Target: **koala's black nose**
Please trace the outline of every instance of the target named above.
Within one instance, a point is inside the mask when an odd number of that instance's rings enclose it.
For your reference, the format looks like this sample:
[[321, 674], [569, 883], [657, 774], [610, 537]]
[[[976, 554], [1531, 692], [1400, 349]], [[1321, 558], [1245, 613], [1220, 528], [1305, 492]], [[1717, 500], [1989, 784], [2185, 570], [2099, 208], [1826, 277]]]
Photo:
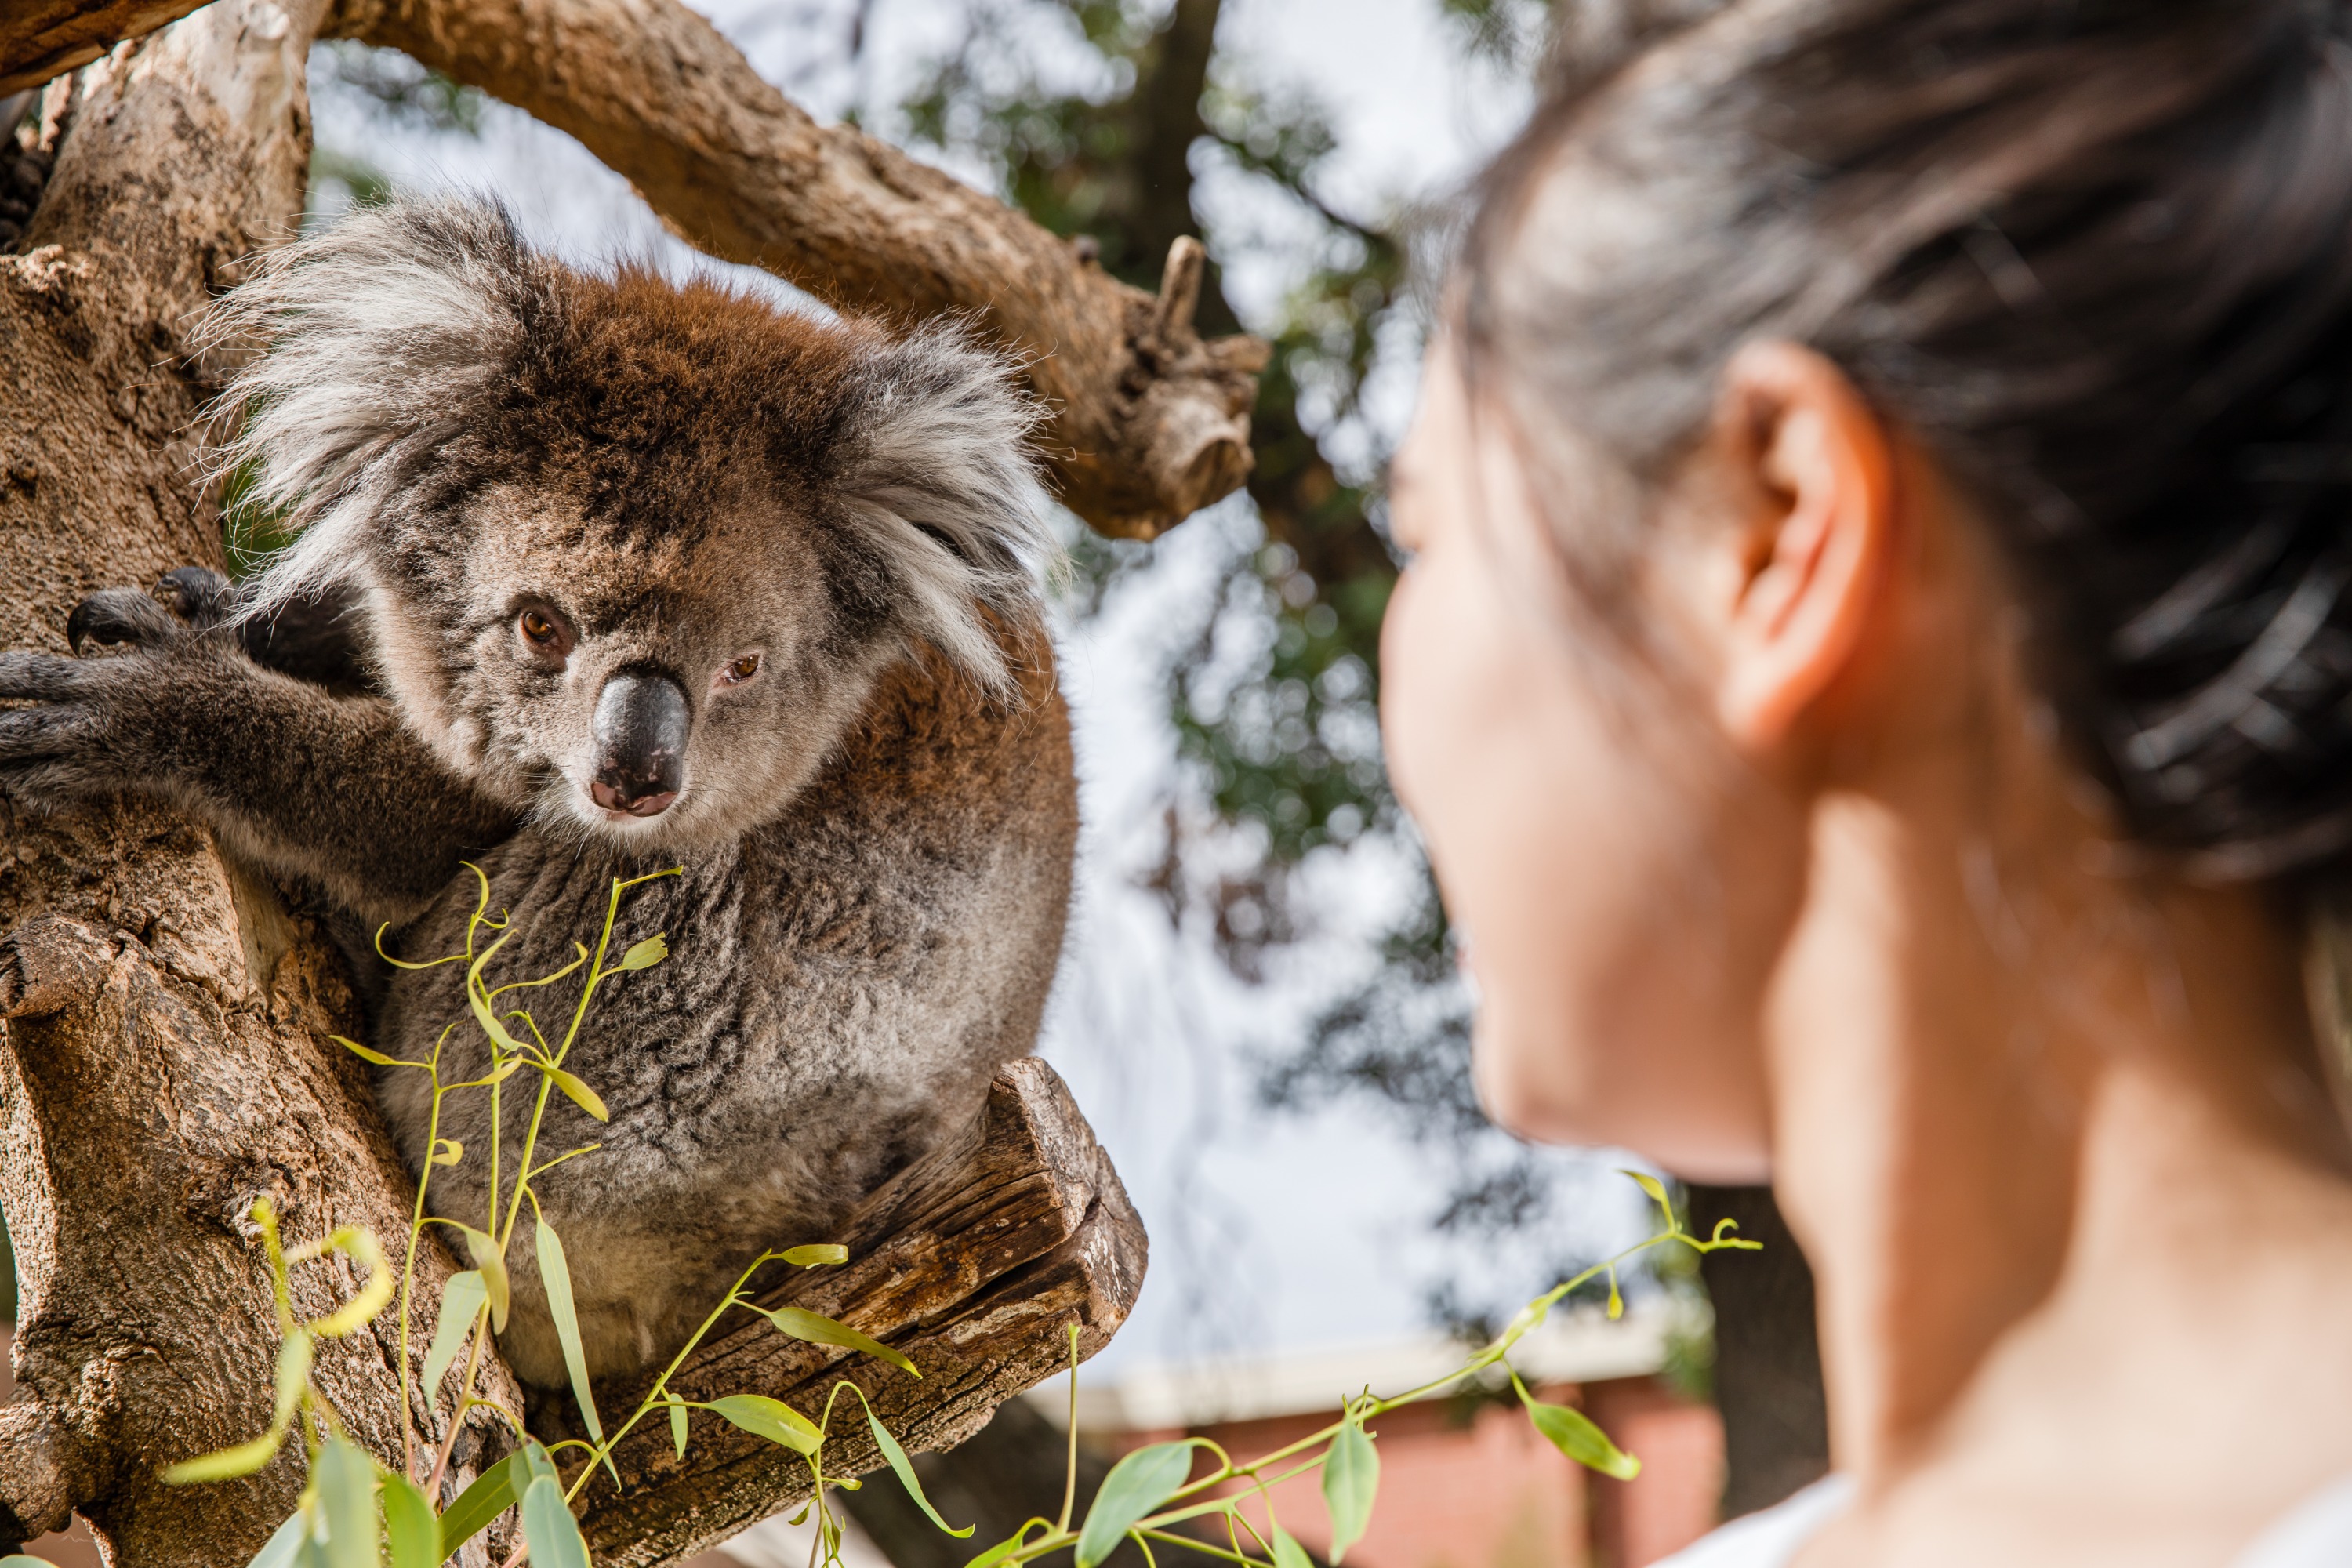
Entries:
[[683, 779], [683, 756], [689, 734], [691, 712], [684, 689], [673, 678], [654, 670], [621, 671], [608, 679], [601, 691], [591, 725], [599, 764], [589, 792], [599, 807], [640, 816], [657, 816], [676, 799]]

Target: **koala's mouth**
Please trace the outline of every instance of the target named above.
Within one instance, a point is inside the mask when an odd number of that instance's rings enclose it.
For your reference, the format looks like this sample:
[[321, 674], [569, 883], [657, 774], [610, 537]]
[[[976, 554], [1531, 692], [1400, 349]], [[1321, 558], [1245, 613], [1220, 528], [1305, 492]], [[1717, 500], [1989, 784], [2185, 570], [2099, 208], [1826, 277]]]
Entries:
[[678, 797], [679, 791], [674, 789], [634, 796], [600, 777], [590, 784], [589, 794], [606, 819], [618, 820], [652, 817], [663, 814]]

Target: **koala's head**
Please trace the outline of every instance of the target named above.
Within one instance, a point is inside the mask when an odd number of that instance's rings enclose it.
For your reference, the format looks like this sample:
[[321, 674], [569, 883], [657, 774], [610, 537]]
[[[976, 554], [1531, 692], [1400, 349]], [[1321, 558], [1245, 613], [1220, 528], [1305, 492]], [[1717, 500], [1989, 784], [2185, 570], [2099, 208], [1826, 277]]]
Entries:
[[708, 283], [676, 285], [639, 268], [588, 276], [528, 248], [498, 206], [443, 199], [369, 209], [280, 252], [215, 310], [214, 340], [266, 342], [227, 394], [244, 423], [222, 461], [246, 468], [257, 501], [285, 510], [297, 540], [262, 575], [251, 614], [340, 583], [362, 591], [378, 669], [409, 722], [453, 768], [541, 820], [650, 847], [728, 837], [772, 815], [823, 763], [888, 664], [923, 643], [1009, 700], [1008, 632], [1035, 619], [1034, 567], [1047, 548], [1041, 497], [1026, 461], [1033, 415], [1003, 361], [944, 327], [898, 337], [869, 324], [818, 322]]

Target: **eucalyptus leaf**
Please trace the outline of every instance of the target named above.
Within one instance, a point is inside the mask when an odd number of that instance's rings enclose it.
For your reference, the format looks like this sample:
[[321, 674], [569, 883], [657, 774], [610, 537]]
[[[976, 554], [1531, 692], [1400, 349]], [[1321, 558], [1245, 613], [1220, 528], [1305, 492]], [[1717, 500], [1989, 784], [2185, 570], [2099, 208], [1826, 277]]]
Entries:
[[808, 1244], [790, 1248], [782, 1255], [784, 1262], [804, 1268], [845, 1263], [848, 1257], [847, 1247], [838, 1244]]
[[425, 1360], [423, 1391], [428, 1404], [436, 1397], [442, 1380], [458, 1355], [481, 1308], [487, 1299], [487, 1285], [479, 1270], [467, 1270], [452, 1276], [444, 1287], [436, 1334]]
[[592, 1437], [601, 1445], [604, 1436], [593, 1394], [583, 1343], [578, 1323], [568, 1263], [562, 1241], [554, 1229], [542, 1218], [536, 1223], [536, 1253], [541, 1282], [562, 1347], [573, 1394]]
[[471, 1258], [482, 1277], [490, 1308], [493, 1331], [502, 1333], [506, 1331], [510, 1300], [509, 1277], [499, 1248], [488, 1236], [469, 1226], [460, 1226]]
[[[247, 1568], [289, 1568], [305, 1540], [310, 1521], [306, 1511], [299, 1508], [278, 1527], [247, 1564]], [[0, 1568], [8, 1568], [18, 1562], [37, 1560], [9, 1558], [0, 1560]]]
[[1622, 1168], [1620, 1173], [1634, 1181], [1659, 1206], [1670, 1229], [1675, 1226], [1675, 1215], [1667, 1191], [1658, 1179], [1644, 1173]]
[[1371, 1438], [1358, 1418], [1347, 1419], [1334, 1438], [1323, 1468], [1322, 1492], [1333, 1531], [1329, 1561], [1337, 1568], [1348, 1548], [1361, 1539], [1368, 1528], [1378, 1489], [1380, 1460]]
[[1619, 1449], [1599, 1426], [1575, 1408], [1536, 1400], [1515, 1373], [1512, 1384], [1537, 1429], [1567, 1457], [1586, 1467], [1621, 1480], [1631, 1480], [1642, 1468], [1639, 1459]]
[[284, 1437], [282, 1431], [272, 1431], [242, 1444], [212, 1452], [170, 1466], [163, 1471], [163, 1480], [171, 1485], [185, 1485], [235, 1479], [252, 1474], [264, 1467], [275, 1457]]
[[587, 1546], [566, 1503], [560, 1484], [550, 1477], [538, 1477], [530, 1482], [521, 1503], [521, 1518], [532, 1568], [592, 1568]]
[[685, 1457], [688, 1437], [688, 1421], [687, 1408], [683, 1404], [672, 1402], [668, 1408], [668, 1418], [677, 1457], [681, 1459]]
[[[523, 1452], [513, 1453], [479, 1475], [439, 1518], [440, 1558], [446, 1560], [516, 1502], [530, 1478]], [[524, 1477], [524, 1485], [518, 1485], [517, 1477]]]
[[1125, 1456], [1108, 1471], [1081, 1529], [1076, 1550], [1076, 1568], [1093, 1568], [1109, 1556], [1134, 1525], [1165, 1503], [1189, 1479], [1196, 1438], [1150, 1446]]
[[385, 1535], [389, 1549], [390, 1568], [437, 1568], [443, 1558], [438, 1551], [439, 1526], [424, 1494], [404, 1476], [388, 1471], [381, 1480], [381, 1497]]
[[990, 1548], [965, 1564], [965, 1568], [992, 1568], [1024, 1546], [1031, 1525], [1025, 1524], [1015, 1535]]
[[56, 1568], [45, 1560], [19, 1553], [14, 1553], [0, 1558], [0, 1568]]
[[914, 1363], [908, 1356], [833, 1319], [800, 1309], [785, 1307], [767, 1313], [773, 1326], [789, 1337], [815, 1343], [852, 1349], [887, 1362], [914, 1377], [921, 1376]]
[[708, 1407], [738, 1427], [761, 1436], [805, 1456], [815, 1454], [822, 1442], [822, 1434], [813, 1422], [779, 1400], [761, 1395], [738, 1394], [709, 1402]]
[[463, 1142], [453, 1139], [442, 1138], [436, 1141], [434, 1151], [427, 1163], [437, 1165], [455, 1166], [461, 1162], [465, 1152]]
[[1300, 1543], [1278, 1524], [1272, 1527], [1272, 1556], [1274, 1568], [1314, 1568], [1312, 1559]]
[[313, 1364], [314, 1346], [310, 1334], [298, 1326], [282, 1342], [275, 1373], [275, 1394], [271, 1434], [282, 1434], [289, 1426], [309, 1378]]
[[877, 1447], [908, 1495], [939, 1530], [956, 1539], [968, 1539], [973, 1532], [977, 1525], [967, 1525], [960, 1531], [948, 1526], [924, 1493], [915, 1471], [902, 1447], [881, 1423], [869, 1405], [866, 1413]]
[[326, 1558], [331, 1568], [380, 1568], [375, 1502], [375, 1468], [372, 1458], [344, 1439], [336, 1436], [320, 1451], [311, 1478], [317, 1489], [320, 1512], [327, 1527]]
[[331, 1038], [362, 1058], [376, 1065], [389, 1067], [420, 1067], [426, 1065], [393, 1058], [346, 1037], [337, 1035], [330, 1035]]
[[658, 934], [639, 942], [629, 948], [622, 958], [619, 967], [622, 971], [637, 971], [649, 968], [663, 962], [668, 955], [666, 938]]
[[609, 1121], [609, 1111], [604, 1102], [586, 1083], [574, 1075], [562, 1068], [542, 1066], [541, 1069], [563, 1093], [585, 1112], [600, 1122]]

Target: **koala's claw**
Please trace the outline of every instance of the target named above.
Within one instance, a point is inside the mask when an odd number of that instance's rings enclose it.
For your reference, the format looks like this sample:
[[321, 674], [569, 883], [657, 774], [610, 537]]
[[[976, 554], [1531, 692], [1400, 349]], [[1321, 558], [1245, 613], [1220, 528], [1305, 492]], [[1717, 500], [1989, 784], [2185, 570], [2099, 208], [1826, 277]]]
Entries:
[[209, 627], [225, 622], [240, 606], [241, 592], [236, 584], [220, 573], [204, 566], [183, 566], [164, 574], [152, 591], [152, 598], [167, 607], [184, 622], [195, 627]]
[[120, 588], [99, 592], [85, 598], [68, 616], [65, 633], [74, 655], [80, 656], [88, 640], [110, 647], [128, 643], [142, 647], [168, 642], [184, 632], [184, 625], [155, 597], [134, 589]]

